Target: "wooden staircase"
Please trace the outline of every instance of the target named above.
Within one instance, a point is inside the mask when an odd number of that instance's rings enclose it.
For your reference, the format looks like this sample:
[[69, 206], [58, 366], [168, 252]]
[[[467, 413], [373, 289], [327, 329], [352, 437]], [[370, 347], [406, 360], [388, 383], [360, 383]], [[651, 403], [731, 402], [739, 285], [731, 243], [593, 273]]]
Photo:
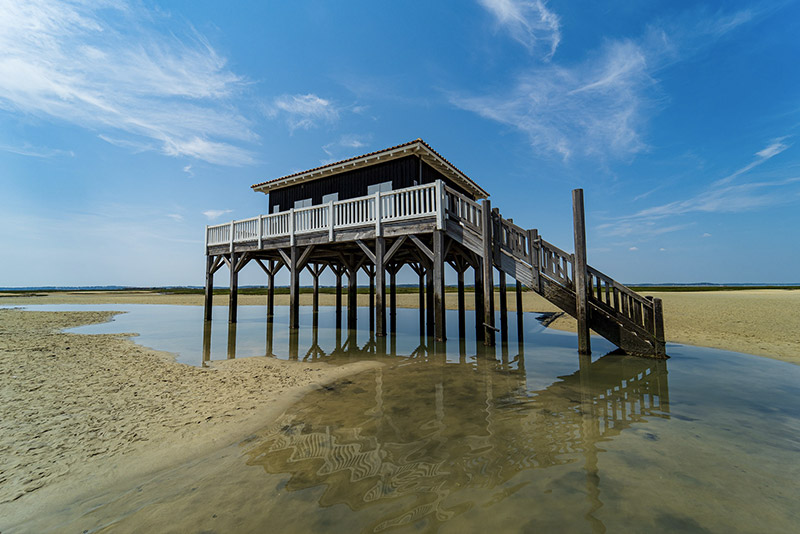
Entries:
[[[567, 313], [579, 320], [579, 293], [585, 294], [588, 327], [628, 353], [666, 359], [662, 308], [660, 300], [642, 296], [588, 264], [583, 278], [586, 282], [586, 293], [576, 292], [575, 254], [569, 253], [542, 239], [536, 230], [526, 230], [503, 218], [497, 209], [492, 210], [490, 202], [486, 200], [479, 204], [448, 188], [446, 192], [446, 234], [485, 260], [488, 250], [494, 267], [541, 295]], [[488, 247], [484, 246], [487, 240], [492, 244]]]

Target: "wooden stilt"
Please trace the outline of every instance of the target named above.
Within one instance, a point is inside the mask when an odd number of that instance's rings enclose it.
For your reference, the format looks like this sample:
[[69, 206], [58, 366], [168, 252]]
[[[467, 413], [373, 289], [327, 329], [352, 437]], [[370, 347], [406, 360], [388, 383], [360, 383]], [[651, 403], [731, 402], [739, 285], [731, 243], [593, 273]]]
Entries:
[[394, 334], [397, 330], [397, 312], [396, 289], [396, 276], [398, 269], [395, 263], [390, 270], [390, 292], [389, 297], [390, 309], [389, 313], [390, 319], [390, 331]]
[[445, 284], [444, 253], [445, 239], [444, 232], [440, 230], [433, 231], [433, 246], [434, 256], [432, 273], [433, 283], [434, 328], [436, 341], [446, 341], [445, 309]]
[[464, 272], [465, 266], [463, 262], [457, 264], [458, 266], [457, 270], [458, 312], [458, 320], [459, 336], [462, 340], [466, 337], [465, 314], [465, 295]]
[[494, 224], [492, 214], [491, 202], [487, 199], [482, 201], [482, 218], [481, 225], [483, 246], [482, 277], [483, 281], [484, 309], [484, 344], [490, 346], [495, 346], [494, 290], [493, 283], [493, 228]]
[[338, 265], [334, 271], [336, 277], [335, 300], [335, 321], [337, 329], [341, 329], [342, 323], [342, 277], [344, 270], [344, 265]]
[[312, 310], [313, 315], [317, 315], [319, 311], [319, 278], [320, 272], [318, 269], [318, 264], [312, 264], [313, 282]]
[[434, 300], [434, 277], [433, 266], [431, 265], [426, 268], [426, 277], [425, 281], [426, 287], [426, 335], [430, 337], [434, 336], [435, 313]]
[[418, 271], [419, 283], [419, 316], [420, 336], [424, 338], [425, 332], [425, 319], [426, 315], [425, 310], [425, 303], [426, 299], [425, 292], [425, 271], [420, 263]]
[[206, 268], [205, 293], [204, 294], [204, 315], [205, 321], [211, 321], [212, 319], [213, 293], [214, 279], [214, 274], [213, 270], [215, 261], [215, 257], [211, 255], [207, 255]]
[[499, 276], [499, 295], [501, 334], [501, 341], [506, 344], [508, 340], [508, 318], [507, 295], [507, 277], [505, 272], [501, 270], [498, 270]]
[[385, 267], [384, 263], [385, 251], [385, 241], [383, 237], [377, 237], [375, 245], [375, 283], [377, 287], [376, 299], [375, 303], [376, 307], [376, 336], [381, 337], [386, 336], [386, 329], [385, 282]]
[[476, 336], [476, 340], [483, 343], [485, 339], [485, 329], [483, 325], [485, 318], [484, 296], [483, 279], [483, 272], [482, 259], [476, 256], [473, 263], [474, 279], [475, 322]]
[[348, 305], [347, 303], [348, 311], [348, 329], [352, 330], [356, 329], [357, 321], [357, 275], [358, 267], [351, 263], [348, 267]]
[[237, 253], [231, 253], [230, 264], [230, 284], [229, 307], [229, 323], [232, 324], [237, 322], [238, 292], [238, 270], [236, 269], [237, 263]]
[[575, 246], [574, 265], [574, 279], [576, 298], [576, 317], [578, 325], [578, 349], [581, 354], [591, 354], [588, 312], [587, 263], [583, 193], [583, 189], [576, 189], [572, 191], [573, 201], [574, 241]]
[[290, 276], [290, 312], [289, 325], [290, 329], [295, 329], [299, 328], [299, 289], [300, 269], [298, 264], [299, 256], [298, 246], [294, 245], [290, 247], [290, 262], [289, 266]]
[[517, 323], [518, 341], [522, 342], [524, 334], [523, 307], [522, 296], [522, 285], [520, 281], [516, 281], [516, 305]]
[[273, 321], [274, 317], [275, 288], [276, 261], [271, 259], [269, 262], [268, 286], [267, 303], [267, 318], [269, 322]]
[[369, 297], [368, 301], [369, 311], [369, 315], [370, 331], [374, 332], [375, 328], [375, 269], [374, 265], [367, 268], [366, 271], [368, 275], [369, 283]]

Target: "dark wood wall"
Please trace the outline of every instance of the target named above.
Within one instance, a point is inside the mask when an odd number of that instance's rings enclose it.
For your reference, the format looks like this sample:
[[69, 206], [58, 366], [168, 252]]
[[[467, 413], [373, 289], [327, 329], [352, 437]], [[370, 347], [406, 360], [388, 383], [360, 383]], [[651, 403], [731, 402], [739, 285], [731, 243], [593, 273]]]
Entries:
[[274, 204], [280, 206], [278, 211], [285, 211], [294, 207], [294, 203], [299, 200], [311, 198], [314, 205], [322, 204], [322, 196], [337, 192], [340, 200], [366, 196], [370, 185], [391, 181], [393, 190], [431, 183], [438, 179], [442, 179], [450, 187], [473, 199], [470, 194], [421, 160], [418, 156], [411, 155], [406, 157], [369, 166], [279, 189], [269, 193], [269, 212], [272, 213]]

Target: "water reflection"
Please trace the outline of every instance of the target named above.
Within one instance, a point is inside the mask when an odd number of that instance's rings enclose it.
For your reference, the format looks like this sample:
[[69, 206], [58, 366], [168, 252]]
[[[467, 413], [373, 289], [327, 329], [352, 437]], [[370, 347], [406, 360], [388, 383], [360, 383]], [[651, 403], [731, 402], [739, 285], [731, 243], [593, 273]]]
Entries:
[[[583, 482], [569, 489], [584, 495], [584, 517], [594, 531], [605, 531], [595, 514], [602, 506], [598, 464], [599, 444], [646, 417], [669, 418], [669, 398], [666, 362], [609, 354], [593, 362], [582, 356], [577, 370], [540, 390], [528, 389], [521, 343], [518, 354], [509, 357], [509, 345], [502, 346], [499, 359], [494, 351], [481, 350], [468, 359], [448, 364], [445, 354], [421, 343], [413, 352], [394, 365], [363, 374], [308, 395], [300, 404], [259, 435], [258, 444], [249, 448], [247, 464], [261, 467], [268, 473], [289, 474], [286, 490], [297, 491], [319, 486], [325, 488], [318, 502], [322, 508], [342, 504], [371, 518], [364, 531], [379, 532], [406, 524], [430, 530], [474, 508], [497, 505], [531, 482], [522, 474], [559, 466], [581, 466]], [[308, 351], [307, 360], [332, 358], [345, 354], [375, 354], [374, 338], [359, 348], [352, 332], [342, 346], [320, 357], [317, 348]]]

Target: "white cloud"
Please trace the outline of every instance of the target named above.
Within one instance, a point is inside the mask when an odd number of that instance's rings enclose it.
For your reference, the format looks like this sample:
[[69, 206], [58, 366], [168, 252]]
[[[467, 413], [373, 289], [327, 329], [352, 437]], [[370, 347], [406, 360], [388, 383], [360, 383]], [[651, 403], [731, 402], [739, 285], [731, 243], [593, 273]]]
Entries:
[[0, 151], [8, 152], [26, 156], [41, 158], [49, 158], [61, 156], [65, 156], [74, 157], [74, 152], [58, 149], [53, 149], [33, 146], [28, 143], [24, 143], [21, 145], [0, 145]]
[[184, 220], [183, 216], [179, 214], [167, 214], [166, 216], [176, 221], [176, 222], [180, 222]]
[[705, 232], [707, 233], [703, 233], [701, 237], [704, 238], [708, 238], [712, 236], [712, 234]]
[[[562, 64], [552, 61], [540, 62], [517, 74], [504, 92], [492, 91], [480, 96], [451, 93], [450, 100], [455, 106], [474, 112], [483, 117], [517, 129], [528, 136], [534, 149], [543, 154], [555, 154], [566, 160], [577, 154], [597, 156], [604, 158], [625, 158], [648, 149], [644, 137], [649, 116], [660, 105], [656, 75], [659, 69], [688, 57], [753, 18], [753, 14], [745, 11], [729, 15], [709, 14], [701, 9], [695, 9], [681, 17], [649, 27], [637, 38], [607, 40], [598, 49], [591, 51], [580, 61]], [[508, 25], [520, 25], [519, 20], [529, 20], [520, 14], [523, 5], [535, 10], [540, 3], [506, 0], [480, 0], [487, 8]]]
[[782, 137], [774, 140], [766, 147], [755, 154], [757, 158], [753, 161], [729, 175], [713, 183], [714, 186], [724, 185], [730, 182], [779, 154], [791, 146], [782, 142], [787, 137]]
[[332, 102], [313, 94], [299, 94], [295, 95], [282, 95], [274, 99], [272, 104], [264, 107], [264, 112], [269, 118], [284, 117], [291, 130], [300, 129], [308, 129], [315, 126], [321, 121], [332, 122], [338, 119], [339, 111]]
[[0, 108], [64, 121], [101, 132], [100, 137], [119, 146], [144, 150], [158, 149], [171, 156], [188, 156], [213, 162], [237, 165], [254, 161], [248, 150], [234, 146], [236, 142], [257, 140], [248, 121], [232, 107], [230, 101], [243, 87], [245, 80], [225, 68], [225, 58], [218, 55], [205, 38], [189, 27], [181, 34], [178, 28], [162, 29], [159, 16], [123, 1], [109, 3], [0, 0]]
[[190, 176], [194, 176], [194, 174], [192, 170], [192, 165], [185, 165], [182, 170], [186, 173], [190, 175]]
[[637, 251], [639, 250], [638, 247], [634, 246], [633, 246], [628, 249], [631, 251]]
[[645, 117], [644, 112], [648, 105], [645, 90], [653, 84], [643, 48], [632, 41], [609, 42], [597, 55], [576, 66], [566, 67], [550, 64], [534, 68], [519, 77], [508, 94], [476, 97], [452, 96], [450, 101], [460, 107], [474, 112], [484, 117], [516, 128], [527, 134], [534, 148], [545, 153], [556, 153], [566, 160], [577, 151], [586, 154], [622, 156], [643, 151], [647, 145], [640, 139]]
[[666, 249], [662, 247], [658, 249], [660, 250], [659, 251], [663, 252], [667, 250]]
[[[323, 151], [329, 156], [333, 158], [340, 157], [342, 152], [346, 150], [351, 152], [355, 149], [362, 149], [367, 146], [367, 143], [370, 136], [366, 136], [353, 134], [345, 134], [335, 141], [327, 144], [322, 147]], [[356, 154], [350, 154], [351, 157]]]
[[480, 4], [494, 16], [498, 24], [509, 32], [512, 37], [523, 45], [532, 53], [536, 50], [541, 42], [546, 43], [548, 49], [547, 58], [552, 58], [561, 40], [559, 17], [549, 10], [544, 2], [540, 0], [477, 0]]
[[207, 210], [202, 213], [208, 218], [208, 219], [212, 221], [217, 219], [226, 214], [233, 211], [229, 209], [227, 210]]

